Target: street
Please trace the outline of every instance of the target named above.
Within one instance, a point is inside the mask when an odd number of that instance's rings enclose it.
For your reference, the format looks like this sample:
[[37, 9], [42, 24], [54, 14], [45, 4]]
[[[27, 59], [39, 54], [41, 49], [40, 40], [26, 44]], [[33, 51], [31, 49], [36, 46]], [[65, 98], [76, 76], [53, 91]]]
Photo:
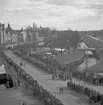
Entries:
[[[20, 82], [21, 82], [21, 86], [15, 89], [15, 87], [11, 88], [7, 88], [3, 85], [1, 83], [0, 88], [0, 105], [20, 105], [20, 103], [25, 101], [27, 104], [28, 105], [35, 105], [33, 104], [39, 105], [43, 105], [41, 102], [36, 99], [37, 98], [33, 96], [33, 94], [32, 90], [29, 89], [28, 91], [25, 87], [26, 80], [25, 82], [23, 79], [19, 78]], [[0, 66], [0, 73], [4, 73], [5, 69], [4, 70], [4, 66]], [[11, 72], [13, 73], [13, 78], [17, 76], [15, 72]], [[1, 62], [1, 54], [0, 56], [0, 65], [4, 64]], [[13, 71], [14, 71], [11, 67], [10, 69]]]
[[[26, 62], [26, 63], [25, 67], [22, 66], [23, 69], [35, 79], [37, 79], [39, 83], [40, 84], [46, 89], [52, 93], [53, 94], [57, 96], [55, 97], [57, 97], [62, 101], [64, 105], [89, 105], [87, 97], [84, 96], [80, 94], [75, 93], [75, 92], [70, 90], [66, 88], [67, 86], [67, 81], [56, 80], [52, 80], [52, 75], [50, 75], [38, 68]], [[14, 57], [13, 61], [19, 65], [21, 61], [21, 58], [15, 55], [15, 53], [14, 55], [12, 51], [8, 51], [4, 52], [7, 53], [5, 54], [11, 58]], [[63, 94], [59, 94], [59, 87], [63, 87], [64, 88], [64, 92]], [[81, 81], [73, 79], [73, 81], [77, 82], [77, 83], [79, 82], [80, 84]]]
[[[89, 68], [95, 65], [96, 64], [96, 60], [93, 58], [88, 58], [87, 63], [87, 68]], [[85, 69], [86, 69], [86, 59], [78, 68], [79, 71], [81, 71]]]

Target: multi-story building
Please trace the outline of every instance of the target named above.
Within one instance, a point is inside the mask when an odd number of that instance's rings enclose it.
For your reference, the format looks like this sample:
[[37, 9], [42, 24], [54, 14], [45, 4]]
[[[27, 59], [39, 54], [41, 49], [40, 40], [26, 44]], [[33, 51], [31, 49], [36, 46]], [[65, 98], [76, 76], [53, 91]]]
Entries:
[[4, 44], [4, 37], [5, 29], [5, 25], [4, 24], [0, 24], [0, 43], [1, 45]]
[[22, 41], [23, 40], [22, 35], [18, 35], [20, 34], [20, 30], [12, 30], [12, 29], [8, 23], [8, 25], [6, 29], [5, 30], [5, 25], [0, 23], [0, 44], [4, 45], [5, 44], [15, 44]]
[[19, 31], [18, 32], [17, 39], [17, 43], [21, 43], [24, 42], [23, 34]]
[[20, 33], [24, 36], [23, 37], [24, 42], [26, 42], [27, 34], [26, 30], [24, 30]]
[[18, 42], [18, 38], [17, 40], [18, 36], [18, 32], [15, 32], [15, 30], [12, 34], [12, 42], [13, 44], [17, 44]]

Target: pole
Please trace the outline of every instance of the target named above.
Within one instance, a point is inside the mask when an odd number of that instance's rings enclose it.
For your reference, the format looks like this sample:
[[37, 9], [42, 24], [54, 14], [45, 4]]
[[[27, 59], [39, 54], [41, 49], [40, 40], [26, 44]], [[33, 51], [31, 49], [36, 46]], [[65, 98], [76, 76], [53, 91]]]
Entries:
[[4, 45], [4, 23], [2, 27], [3, 37], [3, 47]]
[[[85, 53], [86, 59], [86, 71], [88, 68], [88, 51], [85, 49]], [[86, 50], [87, 51], [87, 55], [86, 52]]]
[[72, 74], [71, 69], [72, 68], [68, 67], [69, 73], [69, 79], [71, 83], [72, 81]]

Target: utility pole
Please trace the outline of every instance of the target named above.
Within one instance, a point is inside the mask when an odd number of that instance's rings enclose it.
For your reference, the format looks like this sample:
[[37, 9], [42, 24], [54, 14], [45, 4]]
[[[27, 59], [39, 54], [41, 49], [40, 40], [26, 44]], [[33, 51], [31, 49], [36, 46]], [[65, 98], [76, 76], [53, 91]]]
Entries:
[[[86, 61], [86, 72], [88, 68], [88, 50], [85, 49], [85, 53]], [[87, 52], [87, 53], [86, 54], [86, 52]]]
[[71, 83], [72, 81], [72, 73], [71, 66], [70, 68], [67, 64], [67, 68], [69, 72], [69, 79]]
[[48, 36], [50, 39], [50, 46], [52, 57], [53, 60], [53, 47], [52, 40], [53, 42], [51, 35], [50, 29], [48, 29]]
[[4, 45], [4, 34], [5, 26], [6, 25], [2, 24], [2, 28], [3, 36], [3, 47]]

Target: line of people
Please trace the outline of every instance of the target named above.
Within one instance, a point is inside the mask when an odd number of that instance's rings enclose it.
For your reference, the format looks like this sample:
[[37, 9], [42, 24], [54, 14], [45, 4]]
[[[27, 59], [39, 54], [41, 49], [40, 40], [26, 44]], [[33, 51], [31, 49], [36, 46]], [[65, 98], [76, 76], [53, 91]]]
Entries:
[[71, 73], [73, 74], [72, 75], [77, 78], [86, 82], [87, 82], [97, 85], [103, 85], [103, 76], [98, 75], [94, 73], [90, 73], [85, 71], [75, 71]]
[[[33, 64], [34, 64], [39, 67], [46, 71], [47, 72], [51, 74], [53, 74], [54, 79], [55, 78], [58, 78], [64, 80], [70, 79], [69, 78], [69, 71], [67, 67], [68, 66], [60, 65], [57, 61], [46, 59], [41, 58], [41, 57], [34, 54], [32, 55], [30, 55], [24, 59], [28, 61]], [[19, 56], [24, 57], [22, 55], [19, 51], [15, 51], [13, 52]]]
[[68, 87], [76, 92], [78, 92], [85, 95], [89, 98], [89, 102], [93, 104], [97, 103], [101, 105], [103, 105], [103, 94], [98, 92], [98, 91], [93, 90], [92, 88], [88, 88], [88, 87], [81, 84], [76, 84], [72, 82], [67, 82], [67, 87]]
[[7, 58], [5, 59], [6, 61], [10, 66], [14, 66], [15, 70], [16, 73], [17, 71], [18, 76], [20, 76], [28, 82], [29, 86], [31, 86], [33, 88], [33, 92], [34, 96], [38, 97], [41, 101], [43, 101], [45, 105], [63, 105], [63, 103], [57, 98], [55, 97], [57, 96], [52, 95], [49, 91], [45, 89], [40, 85], [38, 84], [37, 80], [35, 80], [28, 74], [22, 69], [12, 61], [9, 59]]
[[[53, 78], [58, 77], [60, 79], [66, 80], [69, 79], [69, 71], [70, 69], [72, 73], [72, 77], [73, 76], [81, 80], [97, 85], [102, 85], [103, 83], [103, 76], [98, 75], [93, 73], [86, 72], [84, 71], [72, 70], [72, 66], [74, 65], [74, 68], [76, 64], [77, 66], [76, 62], [77, 63], [80, 64], [83, 60], [83, 59], [76, 61], [75, 62], [75, 63], [71, 63], [69, 69], [63, 65], [61, 65], [55, 61], [49, 61], [48, 59], [44, 59], [37, 55], [33, 54], [31, 55], [27, 58], [25, 59], [28, 61], [34, 64], [43, 69], [47, 72], [53, 74]], [[16, 50], [15, 54], [19, 54], [17, 55], [22, 56], [19, 51], [17, 52]]]
[[[89, 96], [89, 102], [92, 103], [101, 103], [99, 104], [103, 105], [103, 97], [102, 93], [99, 93], [99, 92], [87, 87], [80, 84], [76, 84], [72, 82], [68, 82], [67, 85], [67, 86], [77, 92], [79, 92], [87, 96], [88, 98]], [[35, 87], [34, 91], [34, 95], [37, 96], [39, 96], [40, 99], [43, 99], [41, 98], [46, 96], [41, 94], [41, 93], [45, 93], [45, 91], [48, 97], [48, 93], [50, 97], [55, 97], [56, 96], [52, 96], [50, 92], [49, 94], [48, 91], [44, 89], [43, 88], [43, 87], [39, 85], [37, 81], [32, 79], [32, 77], [31, 77], [27, 74], [25, 73], [27, 72], [25, 72], [16, 65], [15, 68], [16, 71], [17, 69], [18, 74], [22, 76], [24, 79], [28, 80], [28, 81], [31, 85], [34, 89]], [[53, 101], [52, 100], [51, 98], [46, 100], [50, 100], [51, 100], [51, 101], [48, 102], [48, 101], [44, 100], [46, 99], [43, 100], [45, 104], [49, 105], [49, 102], [51, 102]], [[62, 89], [61, 91], [60, 89], [61, 93], [63, 93]], [[60, 103], [60, 105], [62, 105], [61, 102]], [[59, 104], [55, 104], [58, 105], [59, 105]]]

